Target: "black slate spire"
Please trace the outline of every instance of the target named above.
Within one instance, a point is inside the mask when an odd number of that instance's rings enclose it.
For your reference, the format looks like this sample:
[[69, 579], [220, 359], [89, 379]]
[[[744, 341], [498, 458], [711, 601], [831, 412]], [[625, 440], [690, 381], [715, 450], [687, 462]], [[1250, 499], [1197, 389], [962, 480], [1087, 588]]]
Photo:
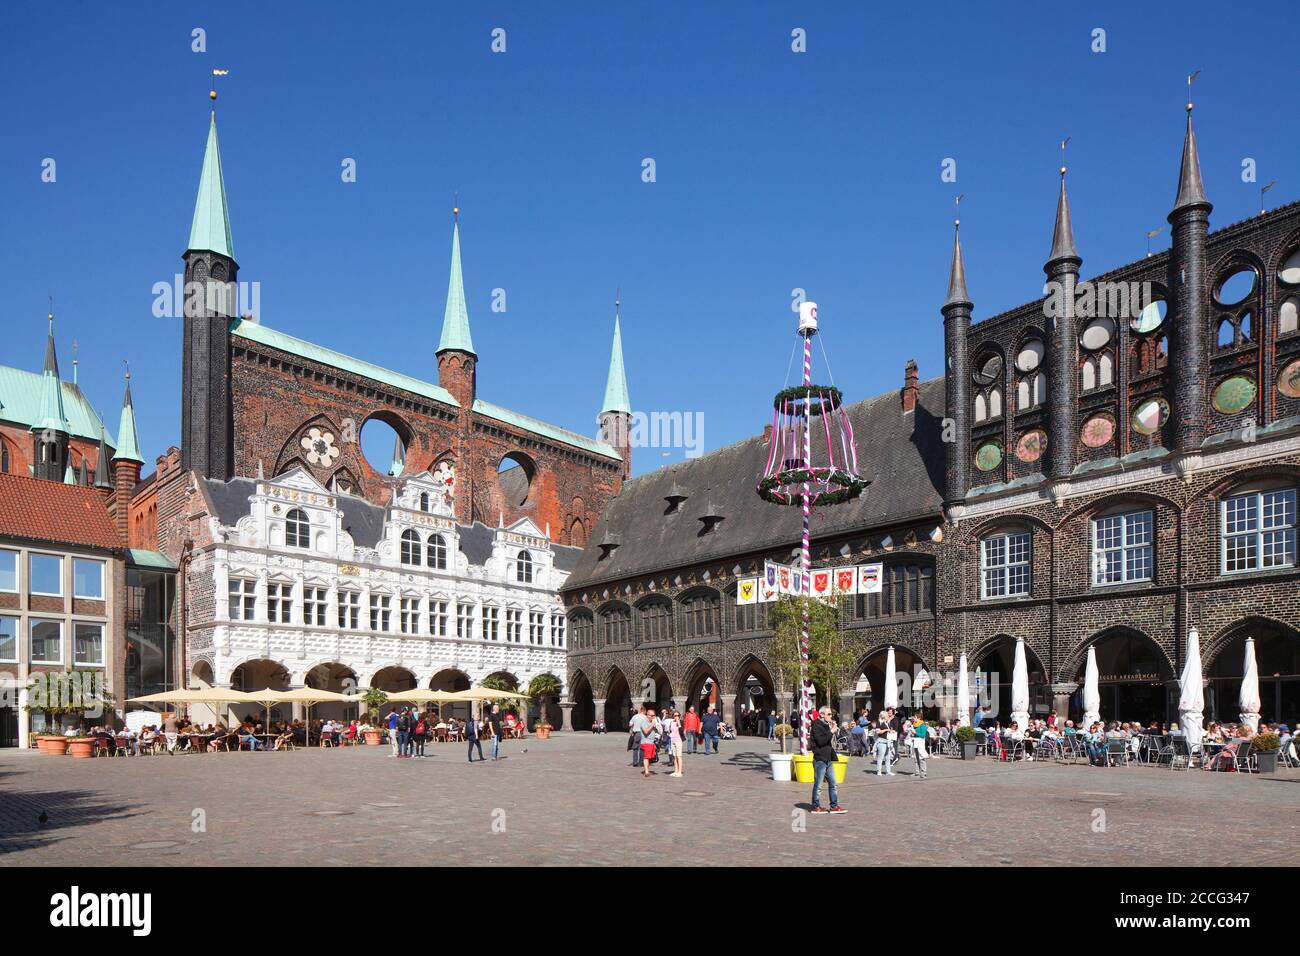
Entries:
[[1173, 213], [1192, 206], [1210, 205], [1204, 191], [1192, 118], [1192, 103], [1187, 104], [1187, 121], [1179, 180], [1178, 192], [1173, 209]]
[[959, 229], [960, 221], [958, 218], [955, 222], [953, 251], [950, 272], [950, 279], [945, 306], [957, 303], [963, 303], [970, 305], [971, 301], [967, 290], [963, 256], [961, 247]]
[[1060, 169], [1060, 186], [1051, 253], [1047, 264], [1069, 259], [1080, 260], [1074, 241], [1070, 211], [1065, 179], [1066, 168], [1063, 164]]

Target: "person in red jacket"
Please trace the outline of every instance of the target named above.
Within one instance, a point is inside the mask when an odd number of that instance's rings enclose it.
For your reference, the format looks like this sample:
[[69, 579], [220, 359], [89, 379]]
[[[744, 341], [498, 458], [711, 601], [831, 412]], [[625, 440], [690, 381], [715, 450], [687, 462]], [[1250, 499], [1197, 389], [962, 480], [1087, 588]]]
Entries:
[[685, 738], [685, 753], [696, 753], [698, 740], [701, 724], [700, 718], [696, 711], [694, 706], [690, 706], [682, 719], [682, 728]]

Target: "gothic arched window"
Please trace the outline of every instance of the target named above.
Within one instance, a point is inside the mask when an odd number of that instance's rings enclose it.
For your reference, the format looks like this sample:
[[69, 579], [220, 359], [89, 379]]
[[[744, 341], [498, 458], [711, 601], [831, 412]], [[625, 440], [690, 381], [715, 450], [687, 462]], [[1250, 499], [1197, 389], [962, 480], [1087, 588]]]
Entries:
[[289, 511], [286, 517], [285, 530], [285, 542], [288, 547], [310, 548], [310, 523], [305, 513], [300, 509], [295, 508]]
[[419, 499], [419, 509], [424, 512], [429, 512], [429, 496], [427, 492], [421, 492]]

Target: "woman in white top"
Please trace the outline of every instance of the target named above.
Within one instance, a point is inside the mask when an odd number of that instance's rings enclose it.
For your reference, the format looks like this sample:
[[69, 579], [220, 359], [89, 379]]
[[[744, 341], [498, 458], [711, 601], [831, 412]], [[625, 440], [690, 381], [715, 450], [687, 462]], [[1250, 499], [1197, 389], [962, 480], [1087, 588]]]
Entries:
[[663, 723], [663, 732], [669, 744], [674, 766], [674, 771], [670, 776], [679, 777], [683, 776], [682, 770], [683, 766], [682, 761], [683, 739], [680, 720], [676, 711], [669, 708], [666, 712], [666, 718]]

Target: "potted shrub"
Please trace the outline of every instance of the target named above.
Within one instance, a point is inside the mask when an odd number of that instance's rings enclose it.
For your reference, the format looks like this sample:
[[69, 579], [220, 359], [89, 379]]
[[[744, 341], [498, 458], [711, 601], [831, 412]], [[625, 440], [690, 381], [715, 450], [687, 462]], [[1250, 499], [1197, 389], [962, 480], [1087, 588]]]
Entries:
[[553, 728], [543, 717], [542, 721], [536, 724], [534, 730], [538, 740], [544, 740], [548, 739]]
[[363, 732], [365, 745], [378, 746], [382, 743], [383, 730], [380, 724], [379, 708], [387, 701], [388, 697], [387, 693], [377, 688], [367, 688], [362, 698], [367, 708], [367, 719], [371, 726]]
[[1260, 773], [1274, 773], [1280, 748], [1280, 737], [1277, 733], [1267, 732], [1255, 735], [1252, 739], [1252, 751], [1256, 754], [1257, 768]]
[[74, 758], [92, 758], [96, 755], [97, 742], [95, 737], [74, 737], [67, 740], [68, 750]]
[[555, 675], [548, 673], [542, 673], [532, 678], [528, 685], [527, 692], [531, 698], [537, 701], [538, 711], [538, 719], [534, 729], [539, 740], [546, 740], [554, 728], [550, 723], [548, 713], [550, 701], [561, 693], [562, 685], [559, 679]]
[[976, 750], [978, 745], [976, 731], [971, 726], [960, 726], [956, 732], [956, 738], [961, 747], [962, 755], [963, 759], [974, 759], [976, 756]]
[[66, 752], [68, 745], [68, 739], [62, 735], [49, 734], [37, 735], [37, 743], [39, 752], [54, 755], [62, 755]]

